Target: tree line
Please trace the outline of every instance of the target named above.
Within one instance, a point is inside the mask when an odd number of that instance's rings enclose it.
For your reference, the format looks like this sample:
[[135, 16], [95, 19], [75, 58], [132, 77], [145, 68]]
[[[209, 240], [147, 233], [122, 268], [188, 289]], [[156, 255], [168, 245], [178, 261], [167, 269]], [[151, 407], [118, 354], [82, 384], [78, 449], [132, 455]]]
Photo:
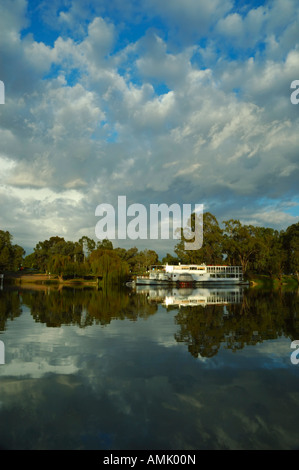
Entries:
[[[264, 274], [281, 279], [283, 274], [292, 274], [296, 275], [299, 281], [299, 222], [290, 226], [285, 230], [279, 231], [275, 229], [243, 224], [238, 220], [231, 219], [223, 222], [223, 227], [221, 228], [215, 216], [208, 212], [203, 215], [203, 244], [201, 250], [188, 251], [184, 250], [184, 243], [183, 236], [179, 243], [175, 247], [176, 258], [182, 263], [191, 264], [191, 263], [198, 264], [204, 263], [208, 265], [226, 264], [231, 265], [241, 265], [245, 274], [253, 273], [260, 274]], [[190, 220], [188, 229], [192, 230], [195, 221]], [[174, 261], [170, 255], [168, 255], [168, 261]]]
[[[203, 246], [198, 250], [185, 250], [184, 245], [183, 229], [181, 238], [176, 245], [173, 254], [168, 253], [160, 260], [156, 251], [148, 249], [141, 251], [134, 247], [127, 249], [118, 247], [114, 248], [112, 242], [107, 239], [97, 242], [86, 236], [81, 237], [78, 241], [67, 241], [62, 237], [54, 236], [37, 244], [32, 253], [26, 256], [23, 248], [12, 244], [12, 237], [8, 232], [0, 231], [0, 272], [19, 269], [21, 265], [25, 268], [53, 274], [65, 279], [70, 278], [94, 276], [100, 277], [106, 282], [115, 283], [122, 281], [135, 274], [145, 272], [150, 265], [165, 264], [198, 264], [217, 265], [221, 264], [236, 265], [241, 265], [245, 274], [256, 273], [282, 278], [282, 274], [295, 274], [299, 280], [299, 222], [290, 226], [285, 230], [279, 231], [275, 229], [242, 224], [239, 220], [231, 219], [223, 222], [221, 227], [215, 216], [208, 212], [203, 215]], [[187, 228], [191, 232], [194, 226], [195, 215], [193, 214]]]
[[106, 239], [96, 242], [92, 239], [86, 236], [81, 237], [77, 242], [67, 241], [61, 237], [55, 236], [47, 240], [38, 243], [31, 254], [25, 257], [24, 262], [24, 267], [33, 269], [51, 274], [55, 274], [64, 279], [96, 277], [100, 278], [105, 282], [111, 284], [126, 280], [130, 275], [146, 271], [149, 266], [159, 262], [157, 253], [152, 250], [147, 250], [139, 251], [135, 246], [127, 250], [123, 248], [114, 248], [113, 244], [110, 240]]
[[0, 230], [0, 273], [11, 270], [12, 271], [17, 270], [22, 263], [25, 255], [25, 250], [21, 246], [12, 243], [13, 236], [7, 231]]

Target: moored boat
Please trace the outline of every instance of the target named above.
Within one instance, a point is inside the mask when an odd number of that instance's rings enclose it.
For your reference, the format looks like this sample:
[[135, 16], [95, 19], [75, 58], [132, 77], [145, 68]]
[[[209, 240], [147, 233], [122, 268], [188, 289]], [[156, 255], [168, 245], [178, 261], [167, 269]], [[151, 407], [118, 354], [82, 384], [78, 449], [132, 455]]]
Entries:
[[214, 266], [202, 264], [203, 265], [170, 265], [166, 264], [161, 266], [152, 266], [146, 275], [142, 276], [137, 276], [136, 281], [136, 285], [156, 285], [165, 284], [188, 285], [205, 283], [222, 284], [244, 284], [242, 268], [241, 266], [218, 265]]

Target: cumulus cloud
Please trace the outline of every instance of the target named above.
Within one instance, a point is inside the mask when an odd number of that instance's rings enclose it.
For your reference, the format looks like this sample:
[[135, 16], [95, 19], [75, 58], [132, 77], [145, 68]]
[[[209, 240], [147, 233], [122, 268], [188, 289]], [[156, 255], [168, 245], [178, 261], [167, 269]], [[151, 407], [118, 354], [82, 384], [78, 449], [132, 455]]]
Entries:
[[[173, 1], [161, 3], [154, 0], [133, 3], [124, 10], [125, 23], [120, 20], [121, 4], [114, 0], [115, 11], [104, 2], [90, 3], [83, 12], [79, 2], [40, 4], [39, 14], [45, 28], [52, 32], [51, 41], [39, 30], [37, 39], [31, 10], [25, 0], [18, 0], [12, 10], [10, 0], [3, 0], [1, 7], [0, 77], [6, 84], [6, 104], [0, 108], [0, 148], [2, 208], [1, 226], [17, 235], [21, 233], [17, 207], [22, 207], [22, 218], [29, 228], [25, 239], [34, 246], [38, 235], [46, 238], [56, 233], [72, 240], [85, 230], [93, 237], [94, 209], [101, 202], [115, 203], [119, 194], [126, 194], [130, 203], [204, 203], [220, 219], [244, 216], [243, 207], [249, 207], [244, 219], [284, 228], [297, 219], [282, 206], [276, 207], [277, 202], [296, 200], [298, 175], [298, 110], [290, 101], [290, 82], [297, 78], [299, 55], [298, 21], [299, 9], [296, 2], [289, 0], [284, 5], [278, 0], [253, 8], [234, 8], [232, 2]], [[259, 202], [264, 196], [275, 201], [267, 210], [260, 210]], [[41, 211], [45, 214], [43, 230], [36, 231]], [[176, 30], [184, 40], [180, 45], [173, 40]]]

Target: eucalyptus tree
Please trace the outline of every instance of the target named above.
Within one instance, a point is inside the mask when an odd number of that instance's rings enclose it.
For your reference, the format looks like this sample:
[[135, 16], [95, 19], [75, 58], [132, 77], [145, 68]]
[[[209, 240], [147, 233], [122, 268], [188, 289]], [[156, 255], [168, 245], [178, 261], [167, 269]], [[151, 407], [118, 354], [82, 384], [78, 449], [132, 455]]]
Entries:
[[285, 252], [285, 268], [288, 273], [296, 275], [299, 281], [299, 222], [288, 227], [286, 231], [282, 235], [282, 242]]
[[186, 250], [184, 244], [185, 240], [184, 233], [188, 232], [188, 237], [191, 237], [192, 233], [194, 230], [194, 220], [196, 215], [193, 213], [188, 222], [188, 226], [181, 230], [181, 239], [175, 247], [174, 251], [176, 254], [179, 261], [185, 264], [199, 264], [204, 263], [210, 265], [222, 264], [223, 260], [222, 252], [223, 236], [222, 231], [215, 216], [209, 212], [203, 214], [202, 226], [203, 240], [202, 247], [197, 250]]
[[255, 232], [256, 241], [259, 248], [255, 253], [254, 258], [251, 264], [254, 271], [267, 274], [272, 277], [277, 276], [281, 278], [284, 270], [284, 266], [286, 259], [286, 254], [283, 245], [281, 232], [272, 228], [256, 227]]
[[12, 235], [8, 231], [4, 231], [0, 230], [0, 271], [15, 270], [19, 268], [23, 264], [23, 260], [25, 255], [25, 250], [21, 246], [17, 245], [13, 245], [12, 241], [13, 239]]
[[244, 225], [238, 220], [231, 219], [223, 222], [224, 226], [223, 235], [223, 252], [227, 257], [227, 261], [232, 265], [241, 265], [244, 273], [248, 272], [249, 265], [260, 251], [262, 246], [261, 241], [257, 235], [256, 227], [252, 225]]

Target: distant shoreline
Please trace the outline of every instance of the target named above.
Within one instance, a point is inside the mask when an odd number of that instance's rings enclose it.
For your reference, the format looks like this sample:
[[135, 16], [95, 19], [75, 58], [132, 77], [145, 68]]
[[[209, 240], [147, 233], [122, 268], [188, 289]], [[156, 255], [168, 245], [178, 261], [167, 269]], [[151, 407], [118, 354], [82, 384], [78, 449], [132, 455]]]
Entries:
[[[4, 275], [4, 283], [6, 279], [14, 285], [22, 285], [22, 287], [36, 285], [79, 286], [89, 286], [98, 287], [100, 283], [100, 280], [96, 278], [94, 280], [81, 278], [65, 279], [56, 275], [41, 273], [31, 273], [19, 271], [17, 272], [9, 272]], [[272, 289], [285, 288], [294, 289], [299, 288], [299, 283], [297, 277], [293, 275], [284, 275], [281, 280], [275, 277], [272, 278], [268, 275], [260, 275], [256, 274], [249, 277], [250, 288], [254, 288], [259, 289], [259, 288]]]
[[294, 275], [283, 275], [281, 279], [276, 277], [272, 277], [269, 275], [260, 275], [256, 274], [249, 278], [250, 287], [254, 288], [277, 289], [281, 288], [292, 289], [299, 289], [299, 283], [297, 277]]
[[19, 272], [12, 272], [4, 274], [4, 281], [8, 280], [16, 284], [21, 284], [22, 286], [28, 284], [34, 284], [41, 285], [39, 284], [60, 285], [81, 285], [98, 286], [98, 279], [92, 280], [87, 280], [82, 278], [68, 279], [64, 279], [56, 275], [38, 273], [38, 274]]

